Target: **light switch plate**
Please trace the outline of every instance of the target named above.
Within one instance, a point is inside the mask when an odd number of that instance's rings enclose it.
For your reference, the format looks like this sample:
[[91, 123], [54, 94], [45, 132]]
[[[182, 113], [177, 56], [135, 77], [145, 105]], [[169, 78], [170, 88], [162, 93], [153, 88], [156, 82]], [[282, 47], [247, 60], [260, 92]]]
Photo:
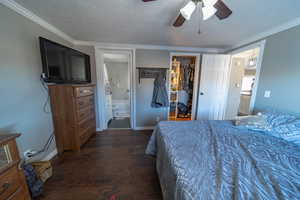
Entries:
[[267, 90], [266, 90], [264, 94], [265, 99], [266, 98], [270, 98], [271, 96], [271, 91]]

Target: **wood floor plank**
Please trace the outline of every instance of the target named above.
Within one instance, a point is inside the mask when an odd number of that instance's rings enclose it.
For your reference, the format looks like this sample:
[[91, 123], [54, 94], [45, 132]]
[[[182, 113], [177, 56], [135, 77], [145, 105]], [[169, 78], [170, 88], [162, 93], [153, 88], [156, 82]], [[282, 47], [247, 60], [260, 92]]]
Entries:
[[145, 149], [151, 134], [151, 131], [112, 130], [99, 133], [90, 139], [88, 143], [83, 147], [80, 153], [67, 152], [61, 157], [54, 160], [53, 165], [54, 171], [53, 176], [49, 179], [45, 185], [45, 191], [43, 196], [39, 200], [132, 200], [162, 200], [161, 190], [155, 168], [155, 159], [149, 156], [145, 155]]

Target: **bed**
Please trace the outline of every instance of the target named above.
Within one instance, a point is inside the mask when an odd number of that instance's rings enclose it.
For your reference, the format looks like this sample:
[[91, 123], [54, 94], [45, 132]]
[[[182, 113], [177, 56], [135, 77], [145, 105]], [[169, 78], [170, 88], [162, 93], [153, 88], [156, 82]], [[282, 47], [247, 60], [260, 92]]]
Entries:
[[298, 145], [286, 141], [263, 133], [243, 129], [235, 127], [231, 121], [197, 121], [175, 122], [169, 121], [159, 123], [152, 135], [146, 150], [147, 154], [156, 156], [156, 166], [162, 190], [164, 200], [209, 200], [216, 199], [220, 200], [237, 199], [262, 199], [266, 200], [285, 199], [291, 200], [296, 199], [300, 200], [300, 149]]

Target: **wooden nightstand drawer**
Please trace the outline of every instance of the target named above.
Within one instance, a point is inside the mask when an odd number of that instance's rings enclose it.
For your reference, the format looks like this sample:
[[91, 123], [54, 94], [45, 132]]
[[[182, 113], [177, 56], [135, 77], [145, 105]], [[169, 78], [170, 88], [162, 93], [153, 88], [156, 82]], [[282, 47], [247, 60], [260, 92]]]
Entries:
[[80, 110], [86, 108], [87, 106], [94, 105], [94, 96], [92, 95], [90, 96], [88, 96], [79, 98], [76, 100], [77, 104], [77, 108]]
[[21, 184], [21, 182], [18, 169], [17, 170], [17, 166], [16, 166], [11, 169], [7, 171], [2, 175], [1, 174], [0, 185], [0, 199], [3, 200], [8, 198], [9, 197], [20, 188]]
[[78, 87], [74, 89], [75, 95], [76, 97], [80, 97], [92, 95], [94, 94], [94, 87]]

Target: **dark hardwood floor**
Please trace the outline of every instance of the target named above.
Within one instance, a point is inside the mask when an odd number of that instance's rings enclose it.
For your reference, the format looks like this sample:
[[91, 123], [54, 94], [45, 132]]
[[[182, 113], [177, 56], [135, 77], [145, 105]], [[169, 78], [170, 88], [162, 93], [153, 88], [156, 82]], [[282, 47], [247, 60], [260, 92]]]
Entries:
[[53, 161], [54, 175], [46, 182], [44, 195], [40, 200], [162, 200], [159, 183], [155, 168], [155, 159], [149, 156], [145, 155], [145, 149], [152, 131], [141, 131], [113, 130], [99, 133], [88, 141], [80, 153], [75, 153], [67, 152], [61, 157]]

